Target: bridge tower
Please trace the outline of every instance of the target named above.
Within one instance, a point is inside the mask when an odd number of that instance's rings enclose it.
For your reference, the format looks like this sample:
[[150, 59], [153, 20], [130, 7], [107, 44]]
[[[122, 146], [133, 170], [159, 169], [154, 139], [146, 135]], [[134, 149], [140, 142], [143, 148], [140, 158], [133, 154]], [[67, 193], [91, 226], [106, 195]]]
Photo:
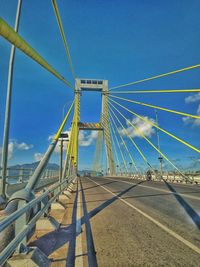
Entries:
[[[75, 115], [72, 123], [77, 123], [77, 131], [75, 135], [77, 145], [75, 149], [74, 148], [75, 153], [73, 156], [76, 166], [78, 166], [78, 134], [80, 130], [92, 130], [99, 131], [98, 136], [97, 143], [98, 147], [104, 136], [106, 151], [108, 166], [108, 174], [113, 175], [116, 173], [113, 154], [111, 140], [109, 121], [108, 102], [108, 80], [84, 79], [80, 79], [76, 78], [75, 81]], [[102, 98], [102, 107], [101, 111], [100, 122], [95, 123], [85, 122], [80, 122], [80, 95], [85, 91], [101, 92]]]

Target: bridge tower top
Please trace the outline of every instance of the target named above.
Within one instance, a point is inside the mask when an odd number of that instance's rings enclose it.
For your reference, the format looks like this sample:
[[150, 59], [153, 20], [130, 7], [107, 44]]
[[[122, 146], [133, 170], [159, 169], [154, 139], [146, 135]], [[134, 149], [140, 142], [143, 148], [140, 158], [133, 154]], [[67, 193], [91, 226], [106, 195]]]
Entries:
[[108, 90], [108, 80], [94, 79], [82, 79], [76, 78], [75, 81], [76, 90], [87, 91], [94, 91], [107, 92]]

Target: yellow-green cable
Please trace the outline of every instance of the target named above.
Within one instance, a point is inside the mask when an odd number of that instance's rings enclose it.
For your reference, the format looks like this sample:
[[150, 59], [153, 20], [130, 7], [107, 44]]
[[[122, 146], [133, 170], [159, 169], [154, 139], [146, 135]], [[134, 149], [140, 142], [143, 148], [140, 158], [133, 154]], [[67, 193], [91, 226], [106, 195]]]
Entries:
[[195, 65], [191, 66], [176, 70], [172, 71], [162, 74], [161, 74], [147, 78], [143, 79], [133, 82], [131, 82], [117, 86], [115, 86], [109, 89], [111, 90], [124, 87], [132, 85], [141, 83], [147, 81], [151, 80], [156, 79], [167, 76], [174, 74], [175, 74], [189, 70], [193, 69], [198, 68], [200, 67], [200, 64]]
[[140, 105], [150, 107], [156, 109], [162, 110], [168, 112], [173, 113], [184, 116], [189, 117], [196, 119], [200, 119], [200, 116], [195, 115], [181, 112], [179, 111], [173, 110], [158, 106], [145, 103], [136, 101], [134, 100], [132, 100], [120, 97], [114, 96], [109, 96], [111, 97], [119, 99], [124, 101], [129, 102]]
[[56, 0], [52, 0], [53, 7], [55, 12], [56, 17], [60, 31], [63, 41], [64, 45], [67, 55], [69, 63], [72, 73], [74, 80], [75, 78], [75, 74], [72, 62], [70, 53], [66, 37], [64, 31], [61, 18], [60, 15], [58, 7]]
[[64, 119], [59, 129], [54, 137], [54, 140], [58, 140], [59, 137], [62, 131], [69, 116], [74, 105], [74, 101], [73, 101]]
[[63, 77], [51, 66], [49, 64], [38, 52], [34, 49], [17, 33], [1, 18], [0, 19], [0, 35], [10, 42], [12, 44], [19, 49], [24, 53], [30, 57], [39, 64], [51, 73], [60, 80], [62, 81], [68, 86], [72, 88], [74, 87]]
[[77, 94], [79, 93], [75, 94], [75, 113], [74, 122], [75, 126], [74, 141], [74, 160], [77, 165], [78, 157], [78, 126], [79, 110], [79, 94]]
[[110, 131], [111, 138], [113, 146], [117, 161], [118, 166], [120, 166], [120, 163], [119, 158], [117, 152], [116, 146], [113, 135], [112, 131]]
[[174, 139], [179, 142], [183, 144], [193, 150], [199, 153], [200, 153], [200, 150], [193, 146], [187, 142], [181, 139], [167, 131], [162, 128], [156, 124], [142, 116], [141, 116], [127, 108], [126, 107], [111, 99], [110, 100], [119, 106], [130, 112], [132, 114], [144, 121], [158, 129]]
[[[69, 146], [70, 145], [69, 150], [70, 162], [71, 160], [74, 155], [74, 147], [75, 137], [74, 139], [75, 133], [75, 106], [74, 108], [74, 113], [72, 121], [72, 126], [70, 138], [70, 142]], [[74, 101], [75, 103], [75, 100]]]
[[110, 126], [114, 134], [115, 138], [116, 141], [121, 155], [122, 161], [123, 159], [124, 166], [126, 170], [127, 174], [128, 172], [127, 165], [122, 151], [120, 145], [119, 141], [117, 137], [116, 132], [112, 124], [112, 121], [109, 122], [111, 122]]
[[112, 94], [138, 94], [143, 93], [141, 94], [148, 93], [189, 93], [200, 92], [200, 89], [165, 89], [161, 90], [157, 89], [159, 90], [134, 90], [130, 91], [132, 90], [126, 91], [111, 91], [110, 93], [110, 90], [107, 94], [111, 95]]
[[112, 120], [117, 131], [124, 146], [129, 156], [129, 157], [133, 164], [135, 169], [136, 169], [136, 170], [138, 173], [138, 169], [136, 165], [135, 161], [132, 156], [123, 138], [120, 132], [119, 131], [114, 119], [112, 116], [111, 112], [113, 112], [110, 108], [111, 113], [110, 111], [109, 115], [110, 113], [111, 120]]
[[145, 162], [146, 163], [152, 168], [150, 164], [147, 159], [142, 152], [133, 139], [128, 132], [119, 119], [116, 115], [114, 111], [113, 111], [111, 107], [110, 106], [110, 110], [114, 112], [113, 113], [115, 117], [119, 123], [122, 128], [125, 132], [129, 139], [135, 147], [140, 154], [143, 159]]
[[138, 132], [138, 134], [142, 136], [156, 151], [160, 153], [161, 156], [162, 154], [162, 157], [166, 159], [184, 178], [188, 179], [174, 164], [170, 161], [166, 155], [161, 152], [162, 151], [158, 149], [144, 134], [129, 120], [115, 107], [110, 103], [114, 108], [125, 120], [126, 121]]

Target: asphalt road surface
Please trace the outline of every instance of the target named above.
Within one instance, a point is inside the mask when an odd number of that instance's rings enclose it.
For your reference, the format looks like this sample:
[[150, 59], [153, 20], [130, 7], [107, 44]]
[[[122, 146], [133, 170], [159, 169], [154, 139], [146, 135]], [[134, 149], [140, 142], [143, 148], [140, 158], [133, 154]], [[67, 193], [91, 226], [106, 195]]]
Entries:
[[124, 267], [131, 266], [200, 266], [200, 187], [195, 185], [168, 184], [164, 182], [151, 182], [119, 178], [103, 178], [85, 177], [80, 179], [79, 187], [82, 194], [83, 212], [85, 215], [85, 223], [82, 224], [83, 229], [86, 233], [87, 242], [83, 242], [83, 251], [87, 251], [88, 259], [91, 266], [95, 266], [96, 259], [98, 266], [113, 267], [120, 266]]

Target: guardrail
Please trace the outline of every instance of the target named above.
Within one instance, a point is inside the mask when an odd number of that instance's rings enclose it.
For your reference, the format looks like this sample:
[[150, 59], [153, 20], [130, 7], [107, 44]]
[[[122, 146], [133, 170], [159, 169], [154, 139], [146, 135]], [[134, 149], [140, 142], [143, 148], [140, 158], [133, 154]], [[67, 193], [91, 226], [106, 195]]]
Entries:
[[[29, 181], [24, 181], [19, 183], [13, 184], [7, 184], [6, 189], [6, 193], [8, 197], [11, 197], [11, 195], [20, 190], [26, 187], [26, 186], [28, 182]], [[48, 185], [54, 184], [59, 181], [59, 177], [58, 176], [56, 177], [41, 179], [40, 180], [38, 183], [38, 184], [35, 189], [35, 192], [37, 192], [41, 190], [45, 187], [50, 186]]]
[[[10, 167], [8, 168], [7, 169], [7, 175], [6, 173], [7, 184], [20, 183], [26, 181], [32, 176], [35, 169], [36, 168], [14, 168]], [[59, 170], [54, 170], [46, 168], [41, 178], [43, 179], [57, 177], [59, 176]], [[1, 167], [0, 170], [1, 172]]]
[[[6, 189], [6, 193], [9, 198], [14, 192], [24, 188], [27, 184], [30, 177], [32, 176], [35, 169], [23, 168], [8, 168], [7, 171]], [[44, 187], [56, 182], [59, 180], [59, 170], [57, 171], [58, 170], [45, 169], [41, 177], [38, 184], [36, 187], [36, 191], [38, 191]]]
[[[188, 181], [185, 179], [180, 175], [178, 174], [166, 173], [162, 176], [166, 181], [170, 182], [175, 183], [173, 182], [180, 183], [198, 184], [200, 184], [200, 174], [190, 173], [192, 174], [185, 174], [186, 177], [188, 177]], [[130, 177], [134, 179], [142, 180], [146, 180], [147, 179], [146, 174], [139, 175], [129, 174], [121, 174], [123, 175], [117, 176], [127, 178], [125, 177]], [[151, 181], [152, 180], [155, 181], [162, 181], [161, 176], [159, 175], [154, 175], [153, 173]]]
[[[46, 190], [46, 191], [36, 198], [27, 203], [24, 199], [17, 203], [20, 207], [13, 213], [4, 218], [0, 222], [0, 232], [1, 244], [0, 251], [1, 249], [0, 258], [0, 266], [2, 266], [6, 261], [13, 253], [15, 251], [21, 252], [27, 245], [27, 241], [29, 233], [34, 227], [38, 219], [46, 213], [51, 205], [53, 201], [55, 201], [58, 197], [71, 183], [75, 178], [75, 176], [72, 176], [60, 183], [60, 182], [55, 185], [51, 188]], [[7, 235], [6, 236], [6, 231], [12, 231], [12, 235], [8, 235], [11, 240], [6, 239]], [[1, 237], [4, 236], [4, 239]]]

